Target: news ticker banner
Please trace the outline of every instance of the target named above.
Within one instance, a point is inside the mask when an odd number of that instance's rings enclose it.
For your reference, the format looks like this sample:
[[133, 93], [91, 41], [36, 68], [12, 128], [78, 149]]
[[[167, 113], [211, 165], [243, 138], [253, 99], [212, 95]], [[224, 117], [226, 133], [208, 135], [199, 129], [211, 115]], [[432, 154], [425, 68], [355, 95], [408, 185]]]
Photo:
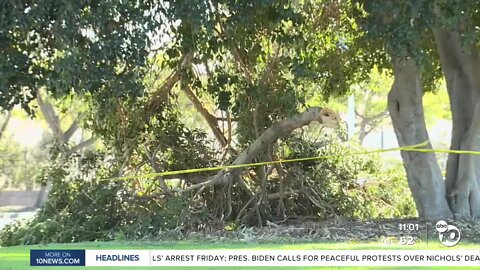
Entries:
[[465, 266], [480, 267], [480, 250], [470, 250], [30, 250], [30, 266], [111, 266], [120, 267], [149, 266], [155, 267], [164, 266], [212, 266], [233, 266], [237, 267], [244, 266], [283, 266], [287, 267], [298, 266], [435, 266]]

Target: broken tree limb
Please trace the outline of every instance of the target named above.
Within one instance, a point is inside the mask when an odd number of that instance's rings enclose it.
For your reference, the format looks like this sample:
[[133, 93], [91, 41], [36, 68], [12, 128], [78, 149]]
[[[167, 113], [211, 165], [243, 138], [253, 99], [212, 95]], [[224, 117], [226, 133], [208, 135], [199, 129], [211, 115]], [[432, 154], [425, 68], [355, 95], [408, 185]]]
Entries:
[[168, 99], [168, 97], [172, 89], [180, 79], [180, 71], [176, 70], [169, 75], [161, 86], [151, 94], [151, 97], [147, 106], [149, 114], [149, 115], [153, 115], [157, 113], [158, 113], [158, 109], [162, 107], [164, 103], [166, 103]]
[[[251, 163], [253, 159], [259, 155], [266, 148], [280, 138], [287, 136], [296, 129], [309, 124], [314, 121], [317, 121], [322, 124], [329, 127], [334, 127], [338, 125], [339, 117], [335, 112], [327, 108], [313, 107], [302, 113], [290, 118], [278, 122], [268, 129], [249, 146], [243, 152], [242, 151], [231, 165], [238, 165]], [[234, 175], [239, 173], [240, 169], [236, 168], [234, 169], [226, 169], [219, 172], [212, 179], [200, 184], [196, 184], [186, 188], [184, 191], [193, 190], [199, 188], [212, 186], [221, 182], [225, 183], [230, 182]]]

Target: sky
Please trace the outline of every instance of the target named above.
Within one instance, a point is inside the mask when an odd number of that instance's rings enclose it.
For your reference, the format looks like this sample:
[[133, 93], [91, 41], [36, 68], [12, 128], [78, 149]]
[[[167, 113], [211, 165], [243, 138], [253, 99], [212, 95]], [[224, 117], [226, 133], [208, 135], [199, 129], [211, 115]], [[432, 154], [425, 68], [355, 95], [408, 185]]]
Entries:
[[[431, 143], [434, 149], [444, 149], [449, 147], [451, 138], [451, 132], [452, 124], [450, 120], [438, 120], [437, 122], [428, 126], [427, 127]], [[390, 148], [394, 148], [398, 147], [398, 142], [392, 126], [387, 124], [383, 129], [384, 143], [384, 149]], [[371, 134], [367, 135], [365, 139], [363, 144], [366, 148], [375, 149], [382, 149], [381, 142], [382, 131], [373, 131]], [[384, 152], [382, 155], [387, 158], [401, 159], [400, 151]], [[442, 169], [445, 169], [445, 164], [440, 164]]]
[[42, 138], [45, 131], [40, 122], [28, 118], [24, 119], [16, 117], [12, 117], [7, 127], [7, 135], [10, 134], [12, 135], [12, 140], [26, 148], [33, 148], [38, 146]]

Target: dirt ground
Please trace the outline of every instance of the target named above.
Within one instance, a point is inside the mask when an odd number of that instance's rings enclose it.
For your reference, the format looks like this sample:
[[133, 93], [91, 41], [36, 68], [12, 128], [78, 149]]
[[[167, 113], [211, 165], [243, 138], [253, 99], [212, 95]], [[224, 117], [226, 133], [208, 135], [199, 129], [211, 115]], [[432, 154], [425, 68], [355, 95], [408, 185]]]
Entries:
[[[398, 240], [399, 236], [411, 236], [420, 241], [427, 242], [438, 242], [439, 237], [434, 222], [428, 222], [417, 219], [384, 219], [360, 221], [341, 218], [334, 218], [323, 221], [302, 218], [298, 218], [279, 223], [269, 223], [263, 227], [245, 227], [228, 229], [223, 226], [211, 227], [195, 232], [174, 231], [161, 234], [159, 238], [207, 239], [215, 240], [222, 239], [228, 240], [277, 241], [283, 241], [288, 242], [303, 241], [393, 241]], [[461, 242], [480, 243], [480, 221], [447, 220], [447, 224], [456, 226], [461, 232]], [[6, 225], [20, 219], [33, 217], [37, 209], [13, 209], [13, 207], [0, 207], [0, 229]], [[410, 232], [404, 229], [411, 228]]]
[[[290, 220], [280, 224], [269, 223], [267, 226], [261, 228], [257, 227], [242, 228], [230, 231], [226, 230], [206, 230], [200, 233], [193, 233], [201, 237], [216, 237], [220, 236], [226, 239], [236, 239], [265, 241], [283, 239], [287, 241], [303, 241], [307, 240], [330, 241], [393, 241], [401, 236], [408, 236], [415, 237], [416, 240], [426, 242], [438, 242], [439, 236], [435, 228], [435, 223], [414, 219], [387, 219], [359, 221], [344, 219], [332, 219], [327, 221], [295, 220]], [[447, 220], [447, 224], [456, 226], [461, 231], [461, 242], [480, 243], [480, 221], [459, 221]], [[405, 230], [405, 227], [413, 229], [409, 231]]]

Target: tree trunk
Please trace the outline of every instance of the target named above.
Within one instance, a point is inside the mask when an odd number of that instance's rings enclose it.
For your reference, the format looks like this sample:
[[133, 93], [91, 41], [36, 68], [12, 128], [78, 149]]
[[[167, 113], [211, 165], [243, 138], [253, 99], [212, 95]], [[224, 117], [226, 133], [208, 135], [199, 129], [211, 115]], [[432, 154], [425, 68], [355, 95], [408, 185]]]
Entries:
[[[441, 29], [434, 29], [435, 40], [438, 47], [443, 72], [446, 80], [448, 93], [450, 98], [450, 106], [452, 114], [452, 129], [451, 150], [480, 150], [480, 110], [479, 106], [480, 86], [480, 59], [476, 45], [463, 44], [459, 33]], [[480, 218], [480, 212], [480, 157], [476, 155], [469, 155], [449, 154], [447, 164], [446, 186], [449, 204], [456, 217], [463, 218]]]
[[1, 139], [4, 133], [5, 132], [11, 117], [11, 111], [10, 109], [7, 113], [6, 118], [0, 128], [0, 139]]
[[[53, 134], [57, 141], [63, 144], [68, 143], [72, 136], [78, 128], [78, 122], [76, 118], [69, 128], [64, 132], [61, 127], [60, 118], [56, 112], [52, 104], [46, 100], [42, 99], [41, 95], [41, 91], [39, 90], [36, 97], [40, 110], [44, 117]], [[66, 159], [72, 154], [85, 148], [95, 143], [96, 139], [93, 137], [89, 139], [69, 148], [63, 149], [64, 152], [60, 158], [61, 162]], [[39, 208], [43, 206], [48, 199], [48, 195], [52, 188], [52, 182], [48, 181], [46, 185], [42, 185], [34, 207]]]
[[44, 100], [41, 96], [41, 92], [42, 91], [38, 90], [36, 97], [37, 102], [46, 122], [53, 134], [56, 139], [62, 144], [66, 142], [65, 140], [64, 133], [61, 128], [60, 121], [60, 120], [53, 107], [48, 101]]
[[[423, 105], [422, 100], [423, 94], [420, 73], [413, 59], [398, 59], [394, 58], [393, 61], [394, 82], [388, 96], [388, 108], [392, 121], [393, 126], [400, 146], [414, 145], [429, 140], [424, 118]], [[452, 217], [446, 198], [446, 190], [442, 175], [434, 153], [430, 153], [403, 151], [401, 153], [407, 176], [409, 186], [412, 192], [417, 209], [420, 218], [430, 220], [436, 220]], [[431, 149], [430, 143], [423, 148]]]
[[48, 182], [46, 185], [42, 185], [39, 192], [37, 199], [33, 207], [35, 208], [39, 208], [43, 206], [47, 200], [49, 192], [51, 189], [51, 182]]

